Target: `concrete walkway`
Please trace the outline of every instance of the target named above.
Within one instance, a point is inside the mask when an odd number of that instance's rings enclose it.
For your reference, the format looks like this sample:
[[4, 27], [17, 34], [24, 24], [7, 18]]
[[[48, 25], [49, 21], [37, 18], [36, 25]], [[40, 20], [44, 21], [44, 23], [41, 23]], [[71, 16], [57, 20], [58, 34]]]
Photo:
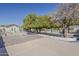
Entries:
[[[39, 36], [39, 34], [31, 33], [26, 33], [28, 34], [17, 35], [4, 37], [2, 40], [2, 42], [6, 43], [4, 45], [6, 53], [8, 54], [6, 55], [15, 56], [64, 56], [62, 55], [67, 56], [73, 56], [71, 55], [75, 56], [79, 56], [79, 42], [68, 42], [70, 41], [66, 42], [68, 41], [62, 41], [58, 39], [62, 39], [61, 38], [52, 36], [48, 36], [40, 34]], [[4, 51], [4, 49], [2, 49], [0, 51], [2, 51], [3, 50], [3, 53]], [[66, 38], [65, 38], [65, 39], [69, 40]]]
[[9, 55], [14, 56], [73, 56], [71, 55], [75, 56], [73, 55], [78, 56], [79, 56], [79, 42], [66, 42], [58, 40], [53, 40], [54, 38], [53, 39], [47, 38], [43, 37], [45, 38], [41, 38], [37, 40], [34, 40], [22, 43], [14, 45], [8, 46], [6, 47]]
[[7, 36], [3, 38], [4, 41], [6, 46], [9, 46], [19, 44], [29, 41], [34, 40], [41, 38], [43, 38], [43, 36], [40, 36], [36, 34], [27, 34], [25, 35], [19, 35]]

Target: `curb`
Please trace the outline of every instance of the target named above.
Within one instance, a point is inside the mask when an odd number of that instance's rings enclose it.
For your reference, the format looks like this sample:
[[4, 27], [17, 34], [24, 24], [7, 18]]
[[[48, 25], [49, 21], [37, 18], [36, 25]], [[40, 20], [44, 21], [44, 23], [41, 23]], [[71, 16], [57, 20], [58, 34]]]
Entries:
[[67, 38], [62, 37], [50, 36], [42, 34], [37, 34], [44, 37], [46, 37], [52, 39], [65, 41], [73, 42], [77, 41], [77, 38], [73, 37], [75, 38], [71, 38], [65, 37]]

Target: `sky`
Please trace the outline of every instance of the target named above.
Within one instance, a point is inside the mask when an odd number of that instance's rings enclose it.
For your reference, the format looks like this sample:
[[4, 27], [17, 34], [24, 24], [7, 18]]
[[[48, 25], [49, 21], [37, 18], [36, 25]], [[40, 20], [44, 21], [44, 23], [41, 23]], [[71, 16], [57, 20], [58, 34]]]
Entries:
[[2, 24], [6, 24], [4, 25], [9, 24], [13, 24], [22, 25], [22, 24], [24, 17], [31, 13], [36, 13], [38, 15], [46, 15], [47, 13], [54, 12], [57, 8], [57, 4], [53, 3], [22, 3], [24, 4], [20, 3], [3, 3], [5, 4], [1, 3], [3, 4], [0, 3], [0, 26]]

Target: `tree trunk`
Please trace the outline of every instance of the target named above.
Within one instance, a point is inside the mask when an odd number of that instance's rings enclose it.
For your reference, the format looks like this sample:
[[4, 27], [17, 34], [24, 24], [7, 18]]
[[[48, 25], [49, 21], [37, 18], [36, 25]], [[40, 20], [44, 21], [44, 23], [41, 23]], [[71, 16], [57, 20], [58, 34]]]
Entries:
[[35, 32], [39, 33], [38, 32], [38, 30], [37, 28]]
[[52, 33], [52, 29], [51, 27], [51, 31]]
[[39, 32], [41, 32], [41, 29], [39, 29]]
[[63, 37], [67, 37], [68, 36], [68, 32], [67, 28], [64, 28], [63, 31]]
[[68, 25], [68, 34], [70, 31], [70, 27]]
[[67, 37], [67, 33], [65, 28], [64, 33], [64, 37]]

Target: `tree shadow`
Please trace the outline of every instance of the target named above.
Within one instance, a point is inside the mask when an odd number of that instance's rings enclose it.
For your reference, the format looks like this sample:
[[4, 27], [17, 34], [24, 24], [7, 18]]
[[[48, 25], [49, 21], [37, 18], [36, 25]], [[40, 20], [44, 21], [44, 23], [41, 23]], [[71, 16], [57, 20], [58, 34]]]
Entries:
[[35, 35], [37, 32], [32, 31], [28, 30], [24, 31], [27, 32], [28, 35]]
[[38, 34], [42, 34], [51, 36], [62, 37], [62, 35], [60, 34], [48, 33], [41, 32]]
[[0, 56], [8, 56], [8, 53], [5, 47], [5, 41], [4, 43], [3, 38], [4, 37], [0, 36]]
[[31, 31], [27, 31], [26, 30], [27, 34], [31, 35], [30, 34], [32, 35], [37, 34], [42, 34], [51, 36], [62, 37], [62, 34], [61, 33], [59, 34], [52, 33], [42, 32]]

